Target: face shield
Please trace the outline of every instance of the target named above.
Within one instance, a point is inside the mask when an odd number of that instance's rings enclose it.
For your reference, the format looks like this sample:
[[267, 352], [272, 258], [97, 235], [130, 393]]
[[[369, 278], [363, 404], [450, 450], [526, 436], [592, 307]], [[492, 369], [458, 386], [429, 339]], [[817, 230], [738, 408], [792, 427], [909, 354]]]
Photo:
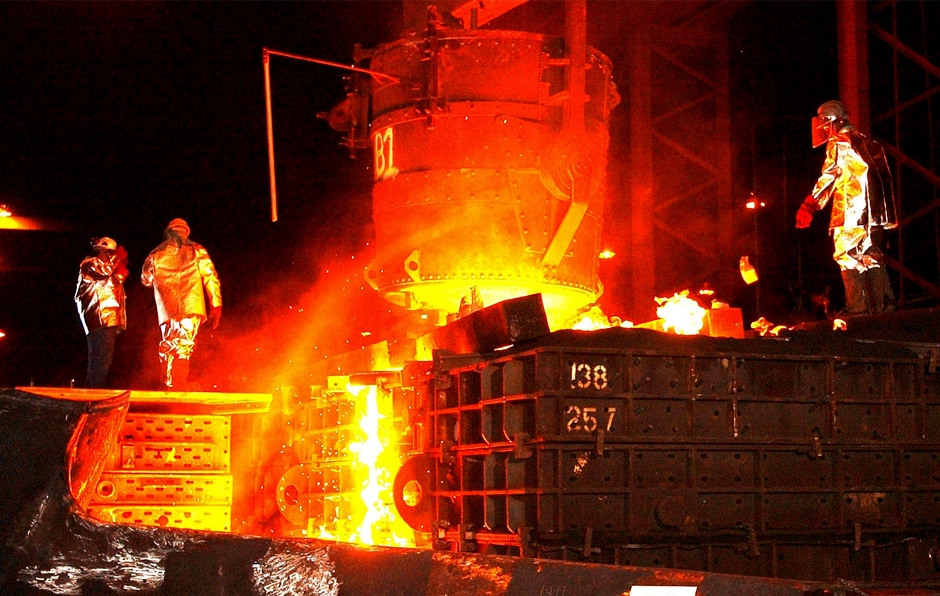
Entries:
[[826, 143], [830, 136], [833, 124], [831, 120], [816, 116], [812, 118], [812, 145], [814, 149]]
[[848, 114], [844, 106], [840, 101], [832, 100], [821, 105], [817, 111], [817, 116], [812, 119], [812, 136], [813, 148], [818, 147], [824, 143], [836, 132], [834, 128], [838, 122], [840, 126], [848, 121]]

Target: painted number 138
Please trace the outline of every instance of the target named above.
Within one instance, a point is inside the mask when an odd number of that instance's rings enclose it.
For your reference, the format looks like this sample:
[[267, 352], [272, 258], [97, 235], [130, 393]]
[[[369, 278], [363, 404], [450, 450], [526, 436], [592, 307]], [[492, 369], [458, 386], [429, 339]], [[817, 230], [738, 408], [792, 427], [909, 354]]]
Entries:
[[571, 365], [571, 389], [592, 389], [602, 390], [608, 388], [607, 367], [603, 365], [591, 365], [587, 363], [581, 363], [573, 362]]

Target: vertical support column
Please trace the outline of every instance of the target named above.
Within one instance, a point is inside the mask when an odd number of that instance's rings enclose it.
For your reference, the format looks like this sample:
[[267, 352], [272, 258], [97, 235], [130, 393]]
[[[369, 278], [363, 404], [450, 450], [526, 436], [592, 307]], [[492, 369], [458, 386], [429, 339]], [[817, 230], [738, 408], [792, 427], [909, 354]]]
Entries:
[[629, 37], [627, 54], [630, 60], [628, 81], [630, 116], [630, 185], [629, 189], [631, 218], [629, 303], [631, 316], [643, 319], [655, 315], [653, 297], [655, 297], [656, 261], [654, 235], [654, 221], [655, 201], [652, 195], [653, 181], [653, 132], [651, 118], [651, 64], [649, 32], [647, 28], [637, 27]]
[[867, 134], [871, 133], [870, 108], [870, 86], [868, 70], [868, 53], [867, 10], [865, 0], [842, 0], [836, 3], [838, 35], [839, 83], [840, 98], [850, 115], [851, 120], [861, 133]]
[[729, 55], [727, 38], [716, 36], [715, 42], [717, 50], [716, 79], [716, 136], [715, 134], [717, 199], [719, 204], [717, 229], [719, 262], [724, 264], [718, 268], [718, 282], [720, 288], [733, 288], [738, 268], [727, 264], [738, 262], [738, 256], [735, 252], [736, 219], [743, 210], [744, 198], [734, 197], [732, 190], [732, 161], [730, 111]]
[[586, 17], [587, 13], [586, 0], [566, 0], [566, 41], [568, 48], [569, 67], [567, 72], [569, 97], [565, 107], [563, 126], [564, 132], [580, 134], [584, 131], [585, 90], [586, 40]]

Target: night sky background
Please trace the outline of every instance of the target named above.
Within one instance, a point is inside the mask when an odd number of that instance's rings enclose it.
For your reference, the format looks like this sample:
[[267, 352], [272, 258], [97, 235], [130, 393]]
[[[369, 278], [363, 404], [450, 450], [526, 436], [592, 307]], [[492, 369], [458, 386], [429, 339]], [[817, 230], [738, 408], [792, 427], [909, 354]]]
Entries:
[[[369, 259], [371, 157], [352, 160], [339, 135], [315, 114], [328, 111], [344, 97], [343, 70], [275, 57], [271, 60], [280, 221], [270, 222], [262, 47], [349, 64], [355, 42], [369, 48], [398, 38], [402, 11], [400, 2], [0, 2], [0, 201], [17, 214], [62, 227], [48, 231], [0, 230], [0, 366], [0, 386], [83, 384], [86, 343], [72, 300], [78, 267], [93, 237], [108, 234], [129, 250], [131, 275], [127, 282], [129, 329], [119, 340], [112, 385], [159, 389], [156, 345], [159, 338], [152, 292], [138, 283], [139, 267], [171, 218], [182, 217], [190, 223], [193, 239], [207, 247], [222, 278], [225, 308], [220, 330], [202, 336], [193, 367], [205, 390], [268, 391], [306, 362], [368, 343], [406, 316], [384, 303], [357, 276]], [[823, 154], [809, 148], [809, 120], [819, 103], [838, 96], [834, 3], [797, 1], [742, 3], [731, 22], [732, 97], [736, 193], [748, 194], [758, 177], [770, 187], [771, 220], [762, 234], [799, 245], [799, 254], [821, 252], [819, 270], [800, 270], [798, 277], [839, 283], [825, 231], [794, 240], [791, 216], [817, 177]], [[627, 31], [618, 28], [618, 2], [589, 2], [587, 42], [612, 58], [615, 80], [622, 76]], [[561, 3], [534, 3], [526, 30], [562, 34]], [[611, 169], [627, 152], [624, 120], [614, 109], [611, 125]], [[616, 188], [608, 193], [607, 214], [627, 208]], [[787, 291], [773, 306], [783, 317], [793, 306]], [[743, 291], [732, 305], [752, 310], [754, 297]], [[616, 271], [608, 269], [609, 285], [616, 288]]]

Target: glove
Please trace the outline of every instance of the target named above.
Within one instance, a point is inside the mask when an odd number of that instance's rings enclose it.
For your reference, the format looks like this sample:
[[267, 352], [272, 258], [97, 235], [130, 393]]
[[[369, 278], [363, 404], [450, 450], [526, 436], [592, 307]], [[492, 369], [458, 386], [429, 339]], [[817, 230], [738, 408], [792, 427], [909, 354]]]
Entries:
[[807, 196], [796, 215], [796, 229], [803, 229], [807, 228], [811, 225], [813, 216], [819, 209], [818, 204], [813, 196]]
[[123, 279], [129, 275], [129, 271], [127, 267], [128, 261], [128, 255], [127, 251], [124, 247], [119, 245], [115, 250], [115, 268], [114, 273]]
[[209, 312], [207, 322], [213, 330], [217, 329], [219, 325], [221, 319], [222, 313], [222, 308], [223, 307], [219, 306], [214, 308]]

